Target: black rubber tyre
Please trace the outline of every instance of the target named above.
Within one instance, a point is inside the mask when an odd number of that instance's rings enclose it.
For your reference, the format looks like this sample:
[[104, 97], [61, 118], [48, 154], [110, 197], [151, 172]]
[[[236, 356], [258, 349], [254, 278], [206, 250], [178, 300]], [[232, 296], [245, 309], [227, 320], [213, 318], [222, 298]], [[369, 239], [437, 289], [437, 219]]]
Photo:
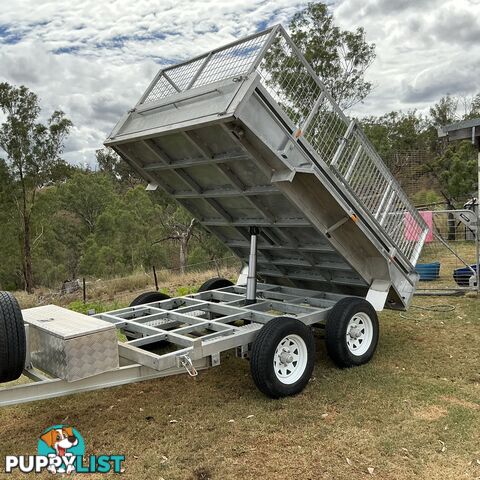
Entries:
[[[311, 328], [299, 320], [287, 317], [278, 317], [269, 321], [260, 331], [253, 343], [250, 362], [252, 378], [260, 391], [271, 398], [278, 398], [297, 394], [303, 390], [308, 383], [313, 371], [315, 358], [315, 341]], [[297, 355], [301, 354], [298, 350], [303, 350], [303, 361], [298, 359], [300, 371], [295, 373], [300, 377], [292, 383], [286, 383], [279, 378], [274, 365], [276, 350], [290, 335], [303, 340], [304, 348], [297, 348]], [[296, 367], [295, 362], [291, 362], [294, 370]], [[295, 353], [295, 345], [290, 353]], [[281, 368], [289, 368], [285, 366]]]
[[142, 305], [154, 302], [165, 300], [170, 298], [169, 296], [160, 292], [146, 292], [141, 294], [133, 300], [130, 304], [131, 307], [134, 306]]
[[5, 292], [0, 292], [0, 383], [12, 381], [18, 379], [21, 375], [25, 366], [26, 356], [26, 339], [25, 328], [21, 310], [15, 297], [9, 293]]
[[[137, 306], [159, 301], [166, 300], [170, 298], [169, 296], [160, 292], [155, 291], [153, 292], [147, 292], [143, 293], [138, 296], [130, 303], [130, 307]], [[144, 346], [143, 348], [147, 350], [153, 350], [165, 344], [161, 341], [150, 344]], [[138, 336], [134, 336], [125, 331], [124, 332], [125, 336], [128, 341], [130, 341], [140, 337]]]
[[217, 277], [219, 278], [213, 278], [208, 280], [201, 285], [201, 286], [198, 290], [199, 293], [211, 290], [215, 290], [233, 285], [233, 284], [230, 280], [223, 278]]
[[[379, 324], [377, 314], [372, 305], [363, 298], [347, 297], [340, 300], [332, 309], [329, 313], [325, 328], [325, 341], [328, 354], [337, 366], [341, 368], [345, 368], [362, 365], [370, 361], [374, 354], [378, 343], [379, 335]], [[347, 338], [348, 331], [353, 326], [349, 323], [355, 316], [360, 323], [357, 331], [361, 337], [363, 331], [364, 341], [360, 338], [357, 339]], [[363, 341], [370, 342], [367, 349], [365, 345], [361, 345]], [[358, 354], [351, 351], [358, 347]]]

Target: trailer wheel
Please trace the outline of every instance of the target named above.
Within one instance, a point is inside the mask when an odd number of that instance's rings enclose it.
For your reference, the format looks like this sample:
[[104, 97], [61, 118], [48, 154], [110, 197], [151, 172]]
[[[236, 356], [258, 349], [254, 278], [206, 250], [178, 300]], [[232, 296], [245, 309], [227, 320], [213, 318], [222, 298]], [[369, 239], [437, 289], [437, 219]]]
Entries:
[[21, 375], [25, 366], [26, 356], [26, 339], [25, 328], [21, 311], [17, 301], [14, 296], [6, 292], [0, 292], [0, 383], [12, 381], [18, 379]]
[[297, 394], [303, 390], [311, 377], [314, 366], [315, 354], [315, 343], [313, 334], [310, 328], [299, 320], [287, 317], [278, 317], [268, 322], [260, 331], [253, 343], [251, 355], [251, 372], [253, 380], [261, 392], [272, 398], [278, 398]]
[[211, 290], [215, 290], [233, 285], [233, 284], [230, 280], [223, 278], [217, 277], [219, 278], [213, 278], [208, 280], [201, 285], [201, 286], [198, 290], [199, 293]]
[[[154, 291], [156, 292], [147, 292], [143, 293], [138, 296], [130, 303], [130, 307], [137, 306], [159, 301], [166, 300], [170, 298], [169, 296], [160, 292]], [[148, 344], [143, 347], [145, 350], [149, 350], [156, 349], [164, 345], [164, 341], [161, 341], [149, 344]], [[127, 331], [123, 330], [123, 332], [128, 342], [129, 341], [134, 340], [141, 337], [141, 334], [133, 335]]]
[[147, 292], [143, 293], [138, 296], [130, 303], [130, 307], [142, 305], [154, 302], [165, 300], [171, 297], [160, 292]]
[[327, 352], [336, 365], [342, 368], [362, 365], [370, 361], [374, 354], [378, 343], [379, 333], [379, 324], [376, 312], [369, 302], [361, 298], [348, 297], [342, 299], [333, 307], [328, 316], [325, 329], [325, 337]]

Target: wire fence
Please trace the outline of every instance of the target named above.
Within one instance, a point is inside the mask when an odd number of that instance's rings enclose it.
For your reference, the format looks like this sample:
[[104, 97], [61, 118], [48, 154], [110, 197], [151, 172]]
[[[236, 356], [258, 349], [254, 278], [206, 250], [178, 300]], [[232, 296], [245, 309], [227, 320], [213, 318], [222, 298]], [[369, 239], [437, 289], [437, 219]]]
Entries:
[[412, 202], [420, 211], [421, 215], [428, 226], [428, 232], [423, 250], [415, 269], [420, 275], [419, 291], [479, 291], [478, 254], [480, 247], [477, 223], [478, 201], [466, 197], [461, 201], [457, 201], [456, 208], [442, 196], [442, 190], [437, 178], [428, 166], [434, 160], [435, 154], [429, 151], [415, 151], [396, 152], [384, 160]]
[[420, 275], [421, 284], [419, 288], [425, 290], [447, 290], [456, 289], [477, 290], [478, 282], [478, 237], [476, 225], [476, 214], [474, 210], [462, 209], [456, 210], [438, 209], [432, 210], [421, 210], [421, 214], [429, 226], [429, 233], [421, 256], [416, 268]]
[[202, 282], [213, 277], [230, 278], [236, 280], [235, 276], [241, 271], [242, 263], [238, 257], [232, 255], [226, 257], [216, 258], [206, 261], [189, 264], [183, 268], [169, 268], [152, 266], [150, 270], [121, 277], [116, 277], [108, 279], [84, 278], [75, 281], [74, 291], [81, 295], [83, 303], [88, 303], [91, 299], [106, 298], [124, 304], [123, 299], [132, 297], [130, 292], [136, 292], [141, 290], [158, 291], [172, 295], [184, 295], [195, 292]]

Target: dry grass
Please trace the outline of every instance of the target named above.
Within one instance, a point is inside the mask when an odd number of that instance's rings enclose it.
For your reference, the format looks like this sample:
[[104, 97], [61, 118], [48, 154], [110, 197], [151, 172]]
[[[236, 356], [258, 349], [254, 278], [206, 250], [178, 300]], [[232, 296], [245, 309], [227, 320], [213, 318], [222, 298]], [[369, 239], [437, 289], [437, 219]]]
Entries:
[[[129, 304], [133, 298], [145, 291], [153, 291], [155, 287], [153, 275], [148, 275], [143, 272], [139, 272], [128, 276], [106, 280], [88, 280], [87, 285], [87, 301], [102, 302], [108, 304], [113, 304], [121, 306]], [[238, 266], [224, 266], [217, 269], [189, 272], [182, 274], [166, 270], [157, 271], [157, 276], [160, 290], [172, 296], [184, 295], [196, 291], [203, 282], [211, 278], [219, 276], [235, 281], [238, 276]], [[14, 292], [20, 304], [23, 309], [41, 305], [51, 304], [65, 306], [82, 299], [82, 291], [78, 291], [72, 294], [63, 295], [49, 289], [38, 288], [33, 295], [29, 295], [22, 291]]]
[[[86, 440], [88, 454], [126, 454], [125, 478], [179, 480], [284, 478], [337, 480], [369, 478], [390, 479], [480, 479], [480, 361], [480, 304], [477, 298], [441, 298], [415, 297], [414, 304], [427, 307], [437, 304], [455, 304], [455, 312], [441, 313], [412, 309], [404, 319], [396, 312], [386, 311], [381, 314], [381, 336], [378, 351], [372, 362], [360, 368], [339, 370], [328, 360], [322, 341], [318, 339], [317, 363], [313, 379], [303, 393], [295, 397], [276, 401], [268, 400], [257, 391], [250, 378], [248, 362], [226, 354], [220, 367], [202, 372], [195, 380], [184, 375], [0, 410], [0, 458], [7, 454], [34, 454], [39, 431], [55, 423], [75, 424]], [[192, 284], [202, 282], [202, 277], [191, 278]], [[168, 289], [173, 293], [177, 286], [173, 283]]]

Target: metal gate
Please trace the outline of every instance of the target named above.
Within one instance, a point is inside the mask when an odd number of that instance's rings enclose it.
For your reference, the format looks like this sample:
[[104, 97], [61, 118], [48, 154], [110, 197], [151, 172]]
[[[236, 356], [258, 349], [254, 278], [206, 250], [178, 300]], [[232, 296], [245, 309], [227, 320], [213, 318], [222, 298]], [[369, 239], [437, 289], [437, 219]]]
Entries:
[[444, 210], [422, 211], [421, 214], [430, 228], [422, 254], [417, 265], [417, 270], [420, 274], [419, 290], [471, 290], [475, 291], [479, 289], [479, 283], [478, 279], [479, 273], [478, 264], [479, 238], [475, 211], [470, 209], [463, 209], [459, 210]]

